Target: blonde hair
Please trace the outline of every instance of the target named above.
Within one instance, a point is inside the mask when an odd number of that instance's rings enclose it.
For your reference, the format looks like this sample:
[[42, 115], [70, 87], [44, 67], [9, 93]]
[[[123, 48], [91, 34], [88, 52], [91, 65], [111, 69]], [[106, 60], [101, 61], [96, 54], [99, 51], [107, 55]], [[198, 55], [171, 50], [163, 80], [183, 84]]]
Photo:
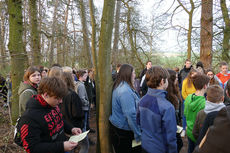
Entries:
[[56, 77], [61, 78], [63, 74], [63, 72], [62, 68], [55, 66], [51, 68], [48, 74], [48, 77]]

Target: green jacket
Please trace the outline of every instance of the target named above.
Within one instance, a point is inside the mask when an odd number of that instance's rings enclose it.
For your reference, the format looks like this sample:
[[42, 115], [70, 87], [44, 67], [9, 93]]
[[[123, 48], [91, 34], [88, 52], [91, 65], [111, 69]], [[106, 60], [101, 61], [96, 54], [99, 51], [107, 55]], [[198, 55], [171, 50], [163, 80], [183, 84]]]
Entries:
[[191, 94], [185, 99], [184, 106], [185, 104], [184, 110], [184, 114], [186, 118], [187, 127], [186, 132], [187, 135], [192, 141], [196, 142], [196, 140], [193, 135], [192, 133], [196, 118], [197, 115], [199, 111], [205, 108], [205, 103], [206, 101], [204, 96], [196, 96], [195, 94]]
[[25, 112], [26, 108], [27, 101], [33, 96], [31, 95], [36, 95], [37, 93], [37, 89], [30, 85], [30, 84], [23, 82], [21, 82], [19, 88], [18, 92], [19, 98], [19, 115], [21, 115]]

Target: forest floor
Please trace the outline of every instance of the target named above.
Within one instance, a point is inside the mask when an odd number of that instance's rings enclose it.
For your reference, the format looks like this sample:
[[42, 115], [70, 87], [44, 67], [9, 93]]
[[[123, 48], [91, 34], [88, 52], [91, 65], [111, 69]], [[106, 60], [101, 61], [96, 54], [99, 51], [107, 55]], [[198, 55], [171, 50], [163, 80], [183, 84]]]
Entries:
[[[0, 102], [0, 153], [25, 153], [24, 149], [23, 148], [16, 145], [13, 141], [14, 128], [15, 127], [11, 126], [9, 113], [9, 109], [4, 107], [2, 102]], [[96, 146], [97, 134], [95, 133], [89, 133], [89, 139], [91, 139], [94, 143], [95, 141], [95, 145], [90, 145], [89, 152], [90, 153], [96, 153]], [[95, 110], [92, 110], [90, 114], [90, 127], [95, 130], [96, 130], [96, 115]], [[181, 153], [187, 153], [187, 138], [183, 138], [184, 146], [180, 152]], [[78, 147], [75, 152], [77, 153], [79, 149], [79, 147]]]

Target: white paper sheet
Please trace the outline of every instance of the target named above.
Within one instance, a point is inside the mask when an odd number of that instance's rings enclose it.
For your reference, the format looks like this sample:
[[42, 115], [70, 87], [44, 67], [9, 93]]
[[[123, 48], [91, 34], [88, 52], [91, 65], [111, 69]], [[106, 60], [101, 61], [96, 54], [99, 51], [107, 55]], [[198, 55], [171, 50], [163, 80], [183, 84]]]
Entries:
[[140, 145], [141, 145], [141, 141], [137, 142], [134, 138], [134, 140], [132, 140], [132, 148], [136, 147]]
[[181, 133], [183, 129], [184, 128], [178, 125], [177, 126], [177, 133]]
[[78, 135], [71, 136], [69, 140], [69, 141], [76, 142], [76, 143], [82, 140], [86, 137], [89, 132], [89, 130], [87, 131], [82, 133]]

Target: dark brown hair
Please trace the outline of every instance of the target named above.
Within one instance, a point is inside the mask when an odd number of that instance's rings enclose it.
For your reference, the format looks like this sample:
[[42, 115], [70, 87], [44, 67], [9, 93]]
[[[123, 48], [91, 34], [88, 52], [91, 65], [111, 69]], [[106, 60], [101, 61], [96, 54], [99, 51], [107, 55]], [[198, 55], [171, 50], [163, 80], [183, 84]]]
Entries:
[[219, 102], [221, 101], [224, 95], [224, 90], [218, 85], [211, 85], [213, 86], [209, 86], [207, 89], [207, 100], [214, 103]]
[[123, 64], [120, 69], [118, 73], [117, 77], [113, 85], [113, 90], [117, 88], [118, 87], [120, 83], [124, 82], [128, 83], [130, 87], [134, 89], [133, 84], [131, 79], [132, 75], [132, 73], [134, 70], [133, 66], [128, 64]]
[[206, 84], [207, 86], [210, 80], [210, 78], [206, 75], [202, 74], [198, 74], [196, 75], [192, 78], [192, 80], [193, 84], [196, 90], [201, 90]]
[[179, 87], [175, 85], [176, 75], [177, 74], [176, 71], [170, 70], [168, 70], [170, 76], [168, 80], [168, 86], [166, 90], [168, 92], [166, 97], [168, 101], [170, 101], [173, 105], [175, 108], [175, 109], [177, 108], [179, 103], [178, 104], [179, 100], [178, 102], [179, 98], [178, 95], [179, 91]]
[[84, 70], [80, 70], [76, 72], [78, 73], [76, 74], [78, 79], [81, 77], [83, 77], [85, 73], [88, 73]]
[[152, 60], [151, 62], [150, 60], [146, 62], [146, 66], [150, 61], [152, 64]]
[[46, 93], [51, 97], [62, 98], [65, 96], [66, 96], [67, 92], [67, 87], [65, 83], [59, 78], [55, 77], [46, 77], [42, 79], [38, 88], [38, 94], [41, 94], [39, 95]]
[[29, 81], [30, 82], [29, 78], [31, 74], [35, 73], [36, 71], [40, 73], [40, 72], [39, 68], [38, 68], [34, 66], [30, 66], [26, 71], [24, 74], [23, 80], [25, 81]]
[[63, 72], [62, 79], [66, 84], [67, 86], [67, 88], [69, 88], [73, 90], [75, 90], [74, 82], [73, 78], [72, 73], [68, 72]]
[[159, 87], [161, 80], [163, 79], [164, 81], [169, 78], [169, 74], [168, 71], [160, 66], [153, 66], [153, 67], [148, 70], [147, 69], [146, 76], [146, 82], [148, 87], [151, 88], [155, 88]]
[[229, 65], [224, 61], [223, 61], [219, 63], [220, 68], [221, 67], [226, 65], [227, 66]]
[[186, 63], [187, 62], [191, 62], [191, 60], [190, 59], [186, 59], [185, 62]]
[[214, 77], [215, 75], [214, 71], [210, 69], [207, 69], [206, 72], [206, 76], [208, 72], [212, 72], [213, 74], [213, 78], [210, 79], [209, 85], [218, 85], [219, 84], [215, 79]]
[[199, 73], [194, 69], [192, 68], [188, 74], [187, 78], [186, 76], [187, 80], [187, 86], [190, 87], [192, 86], [192, 74], [195, 73]]

